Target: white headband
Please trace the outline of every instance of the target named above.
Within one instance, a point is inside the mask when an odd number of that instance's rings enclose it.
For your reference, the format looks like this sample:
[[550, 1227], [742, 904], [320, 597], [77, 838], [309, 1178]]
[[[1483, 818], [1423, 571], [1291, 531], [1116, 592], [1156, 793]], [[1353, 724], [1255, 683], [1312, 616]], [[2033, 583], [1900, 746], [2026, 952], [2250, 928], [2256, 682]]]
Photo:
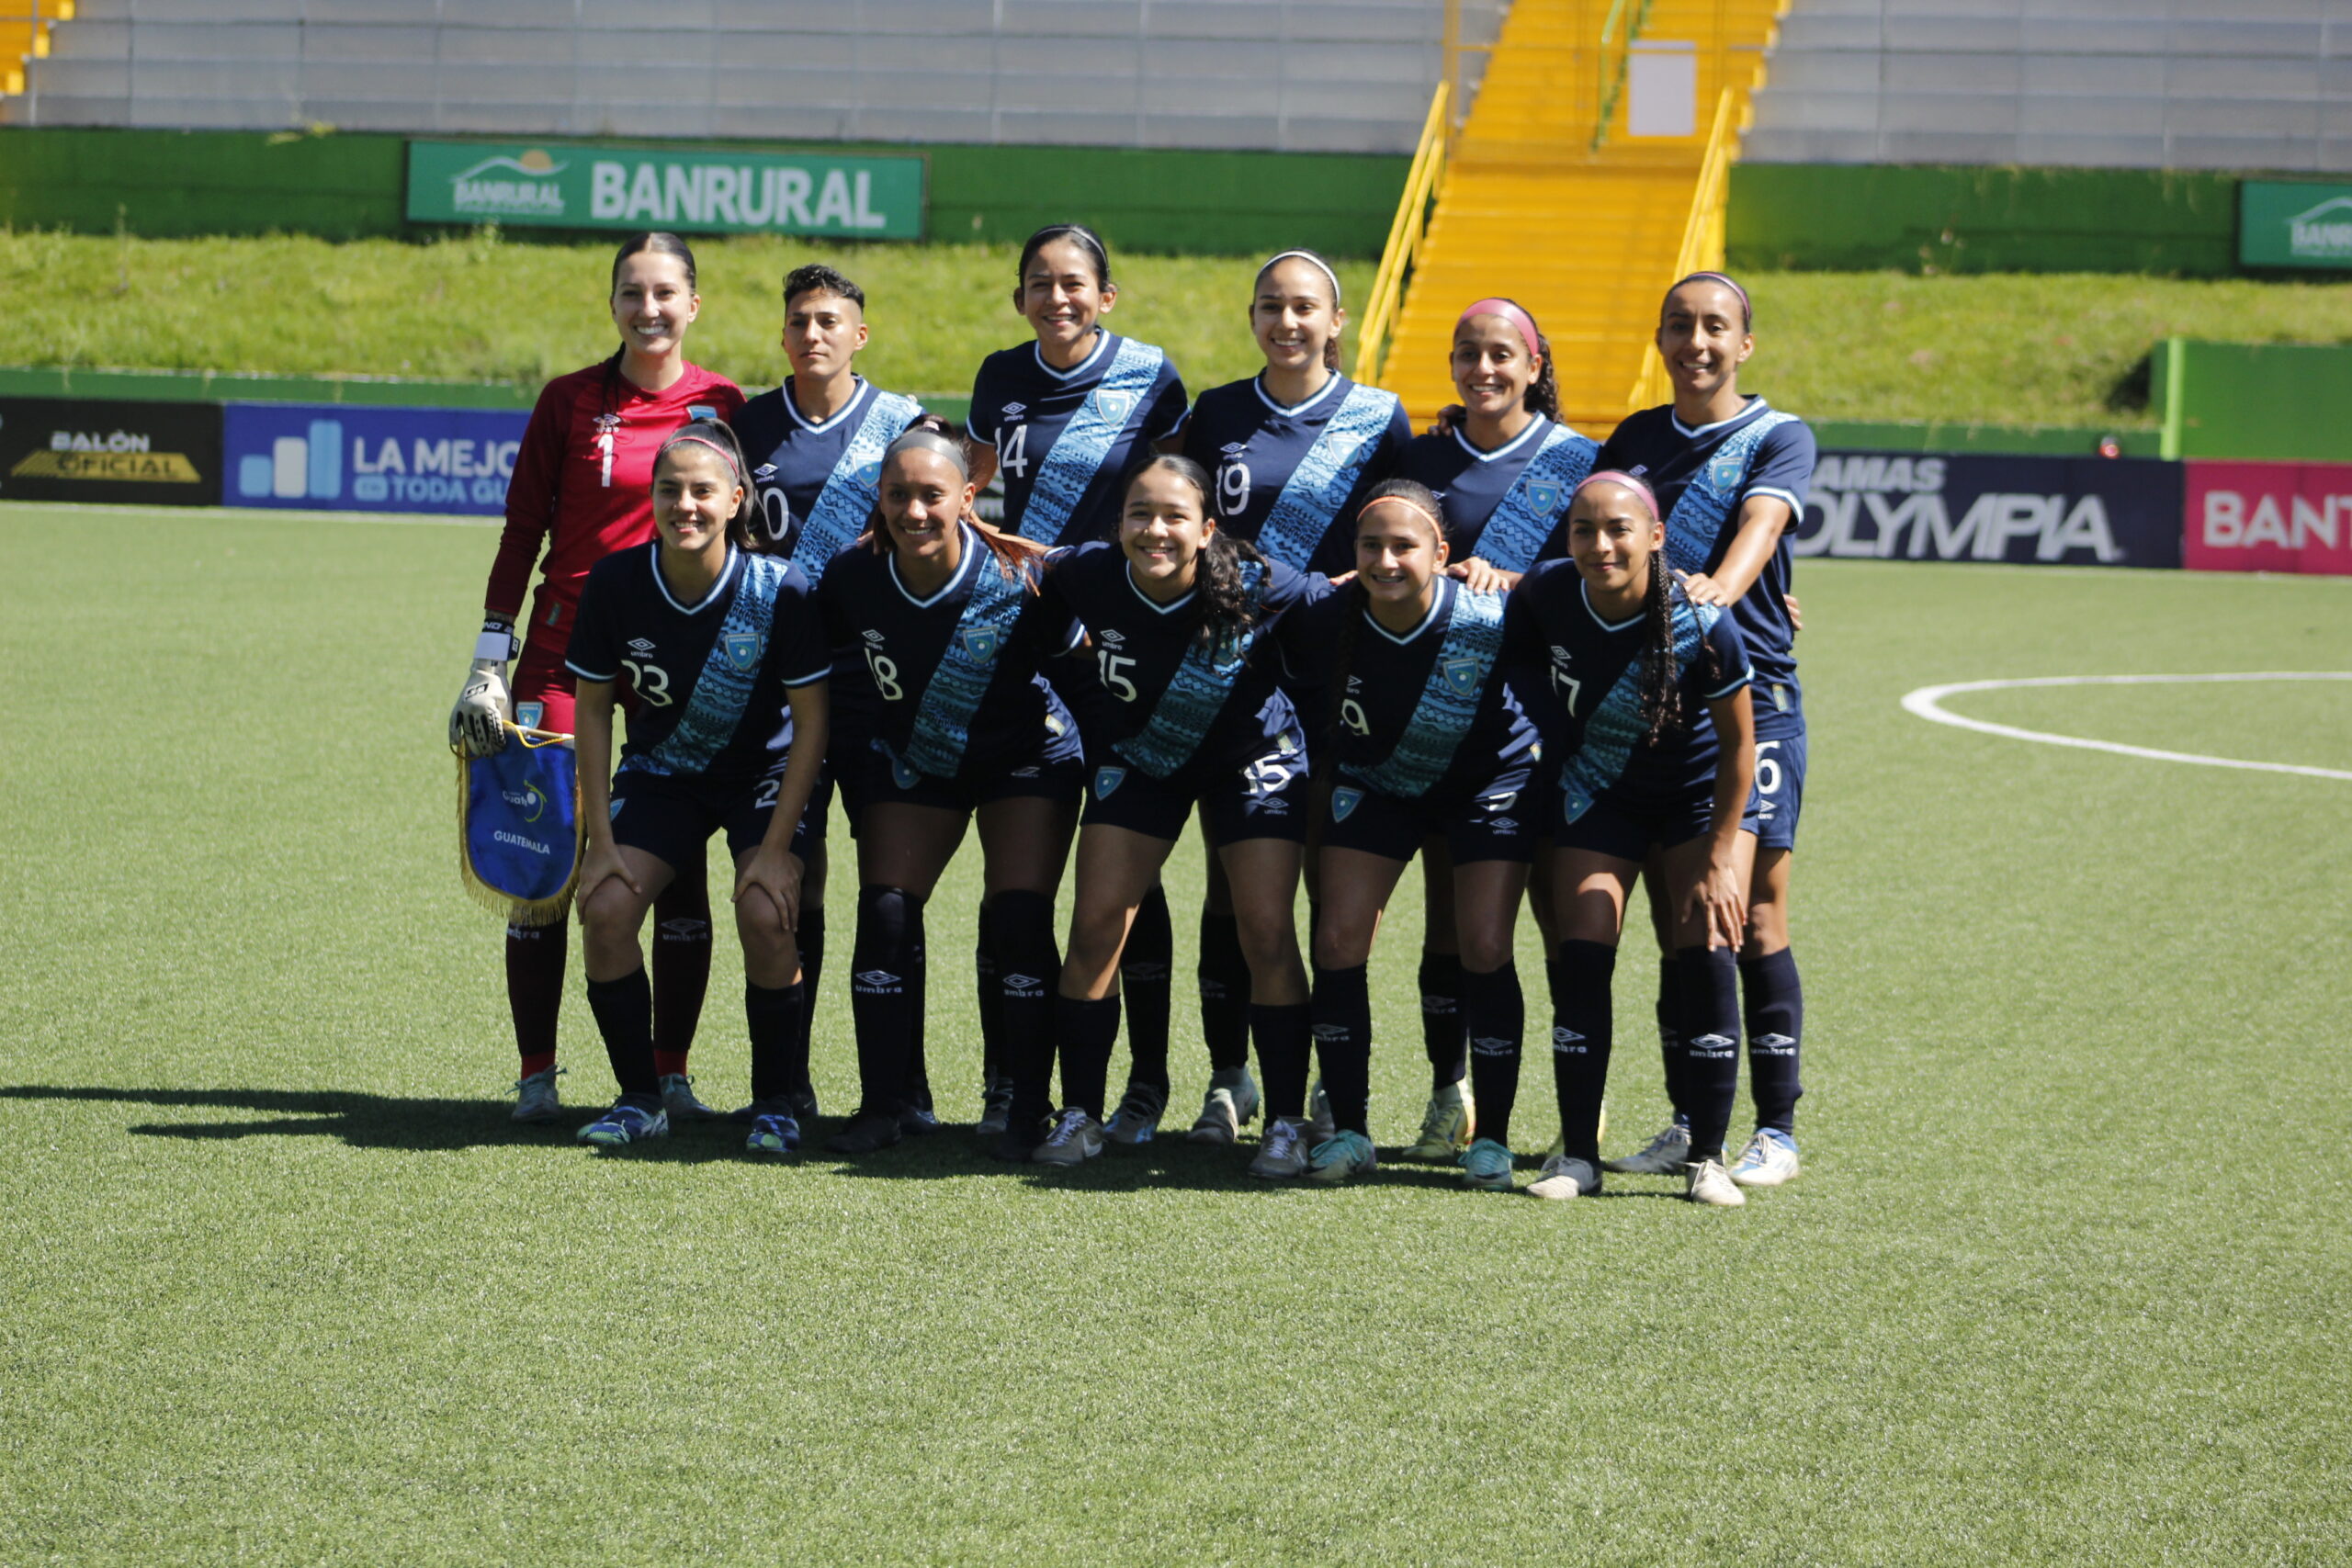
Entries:
[[1294, 249], [1279, 253], [1261, 265], [1257, 276], [1261, 278], [1281, 261], [1294, 257], [1305, 260], [1325, 274], [1333, 286], [1332, 302], [1335, 307], [1340, 303], [1340, 285], [1336, 274], [1329, 265], [1310, 252]]

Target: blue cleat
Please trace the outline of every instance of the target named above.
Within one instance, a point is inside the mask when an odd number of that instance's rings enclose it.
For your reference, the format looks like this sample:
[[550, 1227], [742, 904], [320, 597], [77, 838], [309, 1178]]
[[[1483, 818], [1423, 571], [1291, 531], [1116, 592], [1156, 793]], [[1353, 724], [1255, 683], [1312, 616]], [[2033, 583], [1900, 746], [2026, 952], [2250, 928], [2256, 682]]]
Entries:
[[650, 1107], [624, 1097], [596, 1120], [582, 1127], [578, 1134], [579, 1140], [605, 1149], [617, 1149], [640, 1142], [666, 1137], [670, 1132], [669, 1117], [658, 1104]]

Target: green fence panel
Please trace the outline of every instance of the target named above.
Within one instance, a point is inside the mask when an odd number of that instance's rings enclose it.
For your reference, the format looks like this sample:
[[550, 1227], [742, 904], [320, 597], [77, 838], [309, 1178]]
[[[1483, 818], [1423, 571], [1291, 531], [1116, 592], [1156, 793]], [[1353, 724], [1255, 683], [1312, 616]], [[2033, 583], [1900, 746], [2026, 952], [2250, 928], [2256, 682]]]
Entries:
[[2157, 344], [2151, 358], [2151, 400], [2164, 414], [2162, 455], [2169, 458], [2261, 459], [2292, 461], [2352, 461], [2352, 345], [2260, 344], [2199, 341], [2175, 337]]

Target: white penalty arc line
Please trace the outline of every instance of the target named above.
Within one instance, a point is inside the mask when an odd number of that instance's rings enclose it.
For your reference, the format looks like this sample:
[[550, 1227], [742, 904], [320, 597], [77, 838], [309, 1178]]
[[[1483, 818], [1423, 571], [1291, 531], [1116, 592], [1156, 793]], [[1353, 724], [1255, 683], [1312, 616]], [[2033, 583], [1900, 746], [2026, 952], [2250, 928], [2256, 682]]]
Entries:
[[2234, 759], [2141, 747], [2117, 742], [2031, 730], [1958, 715], [1940, 705], [1946, 697], [1984, 691], [2064, 686], [2229, 683], [2272, 682], [2352, 682], [2352, 671], [2273, 671], [2171, 675], [2062, 676], [1952, 682], [1918, 688], [1901, 698], [1904, 709], [1928, 721], [2004, 738], [2159, 761], [2346, 781], [2352, 781], [2352, 772], [2303, 765]]

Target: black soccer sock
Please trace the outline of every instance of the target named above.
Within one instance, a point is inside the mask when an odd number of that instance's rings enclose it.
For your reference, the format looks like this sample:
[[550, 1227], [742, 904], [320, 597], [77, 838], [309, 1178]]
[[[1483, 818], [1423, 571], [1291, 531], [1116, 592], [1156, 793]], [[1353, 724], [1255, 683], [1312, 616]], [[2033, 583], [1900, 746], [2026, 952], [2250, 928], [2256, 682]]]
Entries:
[[1419, 962], [1419, 981], [1425, 1053], [1430, 1068], [1432, 1091], [1461, 1082], [1467, 1073], [1468, 1032], [1461, 1007], [1462, 973], [1458, 955], [1424, 950]]
[[1170, 1018], [1170, 976], [1173, 956], [1172, 930], [1164, 886], [1155, 884], [1139, 905], [1122, 955], [1120, 972], [1130, 1056], [1129, 1081], [1155, 1086], [1165, 1093], [1170, 1086], [1168, 1061]]
[[1251, 1020], [1250, 1010], [1250, 978], [1235, 915], [1217, 913], [1204, 906], [1200, 914], [1197, 977], [1203, 1033], [1213, 1072], [1229, 1071], [1248, 1066]]
[[907, 893], [896, 887], [870, 886], [860, 888], [853, 966], [852, 1002], [861, 1089], [860, 1116], [894, 1113], [906, 1094], [908, 1064], [912, 1048], [916, 1010], [914, 928], [918, 905]]
[[1736, 950], [1693, 946], [1677, 952], [1682, 1004], [1679, 1020], [1685, 1060], [1683, 1110], [1690, 1115], [1690, 1160], [1720, 1159], [1736, 1092], [1740, 1032]]
[[1076, 1106], [1099, 1122], [1103, 1121], [1109, 1064], [1120, 1026], [1121, 998], [1116, 994], [1096, 1000], [1056, 997], [1054, 1038], [1060, 1059], [1064, 1110]]
[[1300, 1118], [1306, 1114], [1311, 1059], [1309, 1004], [1268, 1005], [1252, 1003], [1248, 1009], [1249, 1027], [1255, 1039], [1263, 1087], [1265, 1114], [1271, 1118]]
[[1678, 959], [1667, 954], [1659, 959], [1659, 976], [1656, 1012], [1665, 1087], [1678, 1124], [1689, 1124], [1682, 1087], [1686, 1066], [1679, 1021], [1681, 1008]]
[[1001, 1020], [1001, 989], [991, 920], [991, 900], [984, 899], [979, 908], [976, 930], [975, 965], [976, 1001], [982, 1040], [982, 1084], [984, 1090], [990, 1089], [1004, 1071], [1006, 1059]]
[[909, 969], [910, 1028], [902, 1096], [908, 1102], [928, 1109], [933, 1103], [927, 1066], [927, 949], [924, 919], [926, 901], [910, 900], [911, 956]]
[[652, 1038], [658, 1075], [686, 1073], [689, 1055], [706, 998], [712, 958], [712, 937], [707, 871], [699, 856], [693, 866], [681, 867], [675, 879], [653, 900], [652, 914], [655, 928], [651, 956], [653, 1008]]
[[745, 982], [745, 1006], [750, 1042], [752, 1097], [754, 1101], [780, 1100], [807, 1078], [806, 1033], [802, 1024], [806, 986], [798, 982], [777, 989]]
[[555, 1065], [568, 948], [568, 924], [561, 919], [544, 926], [529, 927], [510, 924], [505, 931], [504, 964], [510, 1009], [520, 1061], [520, 1076], [528, 1077]]
[[1555, 1089], [1565, 1155], [1599, 1164], [1599, 1127], [1612, 1043], [1611, 980], [1618, 950], [1605, 943], [1572, 940], [1562, 942], [1549, 968], [1553, 974], [1553, 1047]]
[[1372, 1043], [1372, 1021], [1366, 965], [1330, 970], [1318, 964], [1314, 967], [1310, 1010], [1312, 1032], [1324, 1089], [1337, 1126], [1368, 1135], [1369, 1080]]
[[809, 1074], [814, 1006], [821, 992], [826, 929], [825, 912], [821, 903], [806, 906], [800, 911], [795, 933], [799, 955], [803, 1005], [800, 1016], [800, 1040], [797, 1056], [798, 1076], [787, 1088], [787, 1093], [813, 1093]]
[[588, 1000], [605, 1042], [612, 1069], [621, 1095], [649, 1099], [658, 1103], [660, 1091], [652, 1044], [652, 1001], [650, 979], [643, 966], [610, 982], [590, 980], [586, 987]]
[[1053, 901], [1034, 891], [1017, 890], [997, 894], [990, 901], [989, 929], [994, 947], [994, 966], [1000, 990], [998, 1006], [1002, 1037], [998, 1071], [1012, 1078], [1014, 1089], [1011, 1126], [1030, 1128], [1050, 1112], [1055, 1043], [1056, 1001], [1051, 989], [1061, 964], [1053, 931]]
[[1520, 1078], [1525, 1009], [1522, 990], [1514, 963], [1508, 962], [1490, 973], [1460, 970], [1462, 1004], [1469, 1034], [1478, 1135], [1509, 1145], [1510, 1125]]
[[1792, 950], [1785, 948], [1757, 958], [1741, 960], [1739, 968], [1747, 1037], [1750, 1082], [1759, 1126], [1793, 1135], [1793, 1115], [1803, 1091], [1800, 1068], [1804, 1010], [1802, 986]]

